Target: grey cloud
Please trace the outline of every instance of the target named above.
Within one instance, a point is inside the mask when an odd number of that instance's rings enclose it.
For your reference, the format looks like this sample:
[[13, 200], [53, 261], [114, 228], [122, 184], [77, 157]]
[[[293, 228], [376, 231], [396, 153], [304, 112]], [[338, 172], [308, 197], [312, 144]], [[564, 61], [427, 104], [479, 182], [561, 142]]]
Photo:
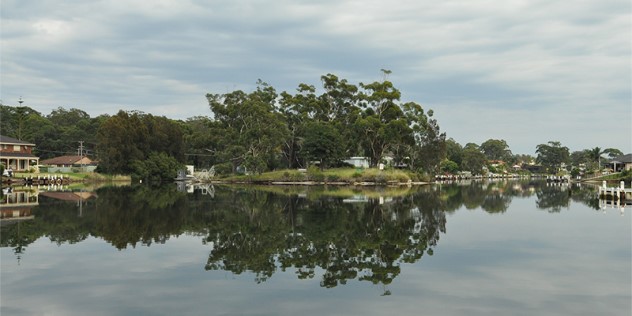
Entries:
[[[632, 151], [630, 135], [616, 141], [602, 135], [620, 133], [621, 128], [600, 117], [604, 109], [624, 114], [630, 127], [630, 7], [628, 1], [575, 1], [571, 2], [475, 1], [399, 1], [392, 3], [377, 1], [334, 1], [314, 3], [291, 1], [91, 1], [78, 3], [67, 1], [9, 1], [2, 1], [2, 98], [4, 103], [13, 104], [21, 94], [31, 106], [43, 112], [58, 106], [83, 107], [92, 115], [124, 109], [133, 109], [180, 118], [210, 114], [203, 96], [207, 92], [222, 93], [237, 87], [248, 91], [259, 77], [279, 90], [293, 91], [302, 82], [319, 85], [319, 76], [334, 73], [355, 83], [380, 80], [379, 68], [393, 69], [391, 77], [405, 99], [415, 101], [435, 110], [443, 130], [460, 142], [475, 141], [479, 143], [489, 138], [513, 139], [514, 152], [533, 153], [535, 145], [555, 139], [560, 133], [579, 150], [596, 146], [621, 148], [625, 152]], [[581, 120], [564, 123], [568, 130], [561, 131], [551, 127], [525, 137], [512, 130], [487, 126], [485, 133], [458, 122], [469, 121], [487, 122], [502, 112], [504, 120], [523, 116], [525, 110], [531, 120]], [[597, 131], [587, 131], [591, 117], [604, 126]], [[530, 130], [528, 120], [514, 122], [515, 130]], [[174, 110], [174, 105], [190, 102], [189, 110]]]

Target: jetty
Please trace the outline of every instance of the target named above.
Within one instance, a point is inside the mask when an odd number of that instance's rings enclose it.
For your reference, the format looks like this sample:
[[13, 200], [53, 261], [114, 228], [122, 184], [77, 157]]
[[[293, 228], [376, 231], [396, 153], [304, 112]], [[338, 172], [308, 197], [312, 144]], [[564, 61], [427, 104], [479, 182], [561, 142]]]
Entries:
[[35, 177], [32, 176], [28, 177], [18, 177], [3, 179], [3, 184], [12, 185], [30, 185], [28, 186], [37, 185], [66, 185], [71, 182], [69, 177], [65, 177], [62, 175], [53, 175], [39, 176]]
[[598, 193], [599, 199], [609, 200], [632, 201], [632, 188], [625, 188], [625, 182], [621, 181], [619, 187], [608, 187], [606, 181], [602, 181], [602, 185], [599, 188]]

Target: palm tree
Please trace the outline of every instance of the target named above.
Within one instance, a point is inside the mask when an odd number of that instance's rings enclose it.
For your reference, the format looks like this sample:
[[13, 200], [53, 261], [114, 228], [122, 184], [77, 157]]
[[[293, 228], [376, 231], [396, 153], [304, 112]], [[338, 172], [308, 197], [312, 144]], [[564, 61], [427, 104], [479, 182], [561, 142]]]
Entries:
[[623, 153], [619, 150], [614, 148], [608, 148], [601, 150], [600, 146], [595, 148], [587, 150], [589, 158], [593, 161], [597, 161], [598, 163], [598, 169], [601, 170], [601, 162], [600, 162], [602, 154], [608, 154], [611, 158], [621, 154]]
[[600, 170], [601, 168], [600, 159], [603, 152], [600, 147], [595, 147], [595, 148], [588, 150], [588, 153], [589, 157], [593, 162], [597, 161], [598, 163], [597, 169]]

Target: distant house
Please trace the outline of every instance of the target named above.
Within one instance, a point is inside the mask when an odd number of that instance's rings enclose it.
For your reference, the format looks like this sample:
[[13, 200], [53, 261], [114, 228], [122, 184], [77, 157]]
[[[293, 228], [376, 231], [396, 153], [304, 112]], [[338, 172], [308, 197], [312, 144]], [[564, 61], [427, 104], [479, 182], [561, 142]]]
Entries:
[[369, 159], [365, 157], [351, 157], [348, 159], [344, 160], [344, 162], [354, 166], [354, 167], [359, 168], [369, 168]]
[[632, 154], [628, 154], [624, 155], [621, 155], [614, 158], [610, 160], [608, 164], [611, 169], [615, 171], [630, 170], [632, 170]]
[[44, 160], [40, 162], [42, 165], [60, 167], [79, 167], [87, 165], [92, 165], [93, 161], [89, 158], [85, 156], [73, 155], [75, 156], [62, 156]]
[[0, 163], [4, 165], [6, 169], [10, 168], [14, 171], [27, 171], [34, 167], [36, 169], [40, 158], [32, 154], [35, 144], [19, 140], [8, 136], [0, 135]]

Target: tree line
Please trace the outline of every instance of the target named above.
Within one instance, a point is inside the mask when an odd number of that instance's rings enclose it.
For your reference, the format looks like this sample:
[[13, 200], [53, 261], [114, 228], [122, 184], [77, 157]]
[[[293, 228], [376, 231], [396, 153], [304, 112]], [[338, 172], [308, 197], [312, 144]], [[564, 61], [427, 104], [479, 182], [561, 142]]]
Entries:
[[[99, 161], [99, 172], [130, 174], [143, 178], [172, 178], [176, 170], [186, 164], [192, 164], [199, 168], [215, 167], [220, 174], [247, 172], [261, 173], [270, 170], [289, 168], [303, 168], [316, 163], [321, 169], [345, 165], [342, 160], [355, 156], [367, 157], [371, 168], [386, 162], [387, 155], [392, 166], [427, 175], [468, 171], [478, 175], [494, 168], [493, 161], [502, 161], [510, 165], [535, 161], [551, 172], [570, 164], [587, 164], [596, 168], [594, 161], [604, 154], [622, 154], [619, 150], [611, 148], [603, 152], [599, 147], [571, 153], [557, 141], [536, 146], [537, 158], [526, 155], [513, 155], [506, 141], [492, 138], [480, 144], [469, 143], [463, 146], [452, 139], [446, 139], [446, 133], [441, 131], [431, 109], [425, 109], [418, 103], [400, 101], [401, 93], [386, 77], [388, 70], [384, 70], [384, 80], [367, 83], [353, 84], [332, 74], [320, 76], [321, 87], [300, 83], [294, 93], [280, 92], [259, 79], [256, 89], [249, 93], [237, 90], [223, 94], [206, 94], [211, 115], [196, 116], [185, 120], [176, 120], [137, 111], [120, 111], [114, 115], [101, 115], [93, 118], [81, 109], [59, 107], [46, 116], [26, 106], [15, 107], [0, 105], [0, 134], [36, 143], [35, 154], [44, 159], [63, 155], [84, 154]], [[86, 151], [78, 153], [79, 141], [83, 141]]]

